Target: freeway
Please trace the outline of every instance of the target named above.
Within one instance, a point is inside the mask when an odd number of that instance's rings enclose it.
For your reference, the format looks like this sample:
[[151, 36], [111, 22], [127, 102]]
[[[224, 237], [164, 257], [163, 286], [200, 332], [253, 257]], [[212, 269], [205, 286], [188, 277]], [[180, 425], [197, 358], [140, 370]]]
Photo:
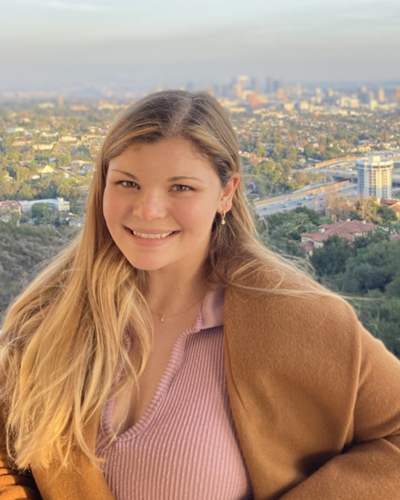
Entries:
[[[274, 213], [292, 210], [300, 206], [304, 206], [314, 210], [323, 210], [327, 203], [328, 192], [322, 190], [313, 195], [307, 195], [307, 192], [304, 192], [302, 197], [292, 195], [288, 195], [284, 200], [274, 201], [270, 199], [262, 204], [258, 204], [256, 208], [258, 214], [262, 216], [270, 215]], [[351, 198], [353, 199], [357, 197], [357, 186], [353, 184], [337, 189], [337, 193], [347, 198]]]

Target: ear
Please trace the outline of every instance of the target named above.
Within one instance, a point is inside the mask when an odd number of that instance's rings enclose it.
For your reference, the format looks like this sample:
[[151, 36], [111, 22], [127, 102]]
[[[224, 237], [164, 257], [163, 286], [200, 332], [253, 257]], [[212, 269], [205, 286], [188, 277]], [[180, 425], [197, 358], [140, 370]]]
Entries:
[[240, 181], [240, 176], [237, 172], [231, 176], [231, 177], [227, 184], [222, 190], [221, 196], [218, 205], [218, 213], [227, 212], [231, 210], [232, 204], [232, 199], [235, 191]]

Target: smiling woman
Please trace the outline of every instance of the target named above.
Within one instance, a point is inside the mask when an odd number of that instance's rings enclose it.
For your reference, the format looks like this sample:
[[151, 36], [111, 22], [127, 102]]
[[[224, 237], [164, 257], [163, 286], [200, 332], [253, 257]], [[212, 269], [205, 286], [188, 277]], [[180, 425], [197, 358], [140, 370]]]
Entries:
[[[140, 144], [128, 147], [122, 154], [110, 161], [103, 201], [104, 215], [108, 229], [115, 243], [133, 267], [149, 271], [162, 270], [164, 280], [172, 281], [189, 275], [194, 271], [199, 271], [206, 257], [209, 245], [211, 228], [217, 212], [222, 212], [233, 194], [239, 179], [239, 174], [233, 175], [224, 188], [210, 161], [197, 152], [190, 141], [180, 138], [175, 138], [152, 144]], [[187, 184], [177, 184], [178, 180]], [[155, 273], [151, 273], [154, 280]]]
[[9, 308], [1, 338], [0, 433], [0, 495], [2, 499], [85, 500], [246, 500], [328, 500], [364, 498], [394, 500], [400, 488], [400, 362], [363, 328], [349, 305], [260, 244], [244, 195], [237, 140], [226, 114], [214, 98], [203, 92], [166, 91], [149, 95], [129, 108], [113, 127], [104, 141], [89, 196], [84, 232], [30, 286]]

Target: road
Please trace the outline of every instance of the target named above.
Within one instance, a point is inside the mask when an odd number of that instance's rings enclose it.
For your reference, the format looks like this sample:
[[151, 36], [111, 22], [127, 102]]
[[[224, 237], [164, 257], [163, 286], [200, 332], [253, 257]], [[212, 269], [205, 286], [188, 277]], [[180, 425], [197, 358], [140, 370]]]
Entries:
[[[328, 192], [322, 191], [316, 194], [310, 195], [305, 191], [303, 196], [298, 193], [293, 193], [283, 200], [281, 196], [279, 201], [268, 201], [264, 204], [258, 203], [256, 208], [258, 215], [265, 216], [275, 213], [289, 211], [301, 206], [305, 206], [311, 209], [318, 210], [323, 210], [327, 203]], [[349, 180], [354, 180], [357, 174], [354, 168], [355, 161], [344, 161], [338, 158], [338, 161], [331, 164], [329, 169], [324, 169], [308, 168], [297, 170], [306, 173], [323, 173], [329, 175], [338, 175], [342, 174], [342, 178], [346, 178]], [[357, 198], [357, 183], [352, 183], [335, 191], [346, 198], [353, 199]], [[395, 168], [393, 174], [393, 180], [395, 184], [400, 185], [400, 173], [398, 168]], [[393, 186], [393, 187], [392, 192], [400, 191]], [[387, 152], [384, 156], [390, 156], [391, 152]]]
[[[301, 206], [304, 206], [314, 210], [323, 210], [327, 203], [328, 192], [322, 191], [313, 195], [308, 195], [304, 192], [304, 196], [300, 197], [292, 195], [287, 197], [285, 200], [276, 202], [270, 202], [257, 206], [256, 208], [259, 215], [264, 216], [270, 215], [274, 213], [289, 211]], [[353, 199], [357, 197], [357, 187], [354, 183], [337, 190], [338, 194]]]

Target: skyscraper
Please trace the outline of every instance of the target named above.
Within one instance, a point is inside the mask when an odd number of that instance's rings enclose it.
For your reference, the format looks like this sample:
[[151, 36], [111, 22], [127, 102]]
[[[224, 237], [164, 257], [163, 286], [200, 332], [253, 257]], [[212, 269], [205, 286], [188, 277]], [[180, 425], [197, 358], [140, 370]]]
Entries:
[[370, 156], [367, 160], [361, 159], [356, 161], [357, 176], [358, 182], [358, 194], [360, 198], [368, 198], [370, 195], [380, 199], [387, 199], [391, 198], [392, 192], [392, 181], [393, 159], [383, 159], [379, 156]]

